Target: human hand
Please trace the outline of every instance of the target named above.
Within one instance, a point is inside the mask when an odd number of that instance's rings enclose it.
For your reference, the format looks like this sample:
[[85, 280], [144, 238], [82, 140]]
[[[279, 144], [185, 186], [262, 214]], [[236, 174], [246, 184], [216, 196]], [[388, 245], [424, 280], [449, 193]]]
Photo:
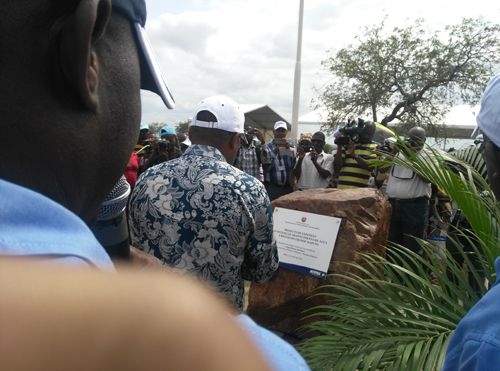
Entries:
[[299, 159], [303, 159], [305, 155], [305, 152], [303, 148], [301, 147], [299, 147], [297, 153], [297, 158]]
[[262, 131], [256, 128], [254, 130], [254, 134], [257, 139], [263, 144], [265, 143], [265, 139], [263, 134]]
[[315, 150], [316, 149], [312, 149], [310, 156], [311, 157], [311, 161], [315, 164], [317, 162], [318, 154]]
[[347, 150], [349, 154], [353, 157], [355, 157], [355, 144], [351, 142], [351, 143], [348, 144]]

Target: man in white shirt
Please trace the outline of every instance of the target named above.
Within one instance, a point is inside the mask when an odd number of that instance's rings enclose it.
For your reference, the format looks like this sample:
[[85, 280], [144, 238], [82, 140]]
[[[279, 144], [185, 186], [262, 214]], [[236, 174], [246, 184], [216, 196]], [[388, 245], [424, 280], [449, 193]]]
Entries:
[[[386, 193], [392, 206], [392, 213], [391, 222], [388, 240], [399, 244], [406, 247], [415, 252], [422, 253], [422, 249], [414, 237], [420, 238], [424, 238], [425, 228], [427, 223], [429, 212], [429, 201], [431, 194], [431, 185], [429, 181], [421, 177], [411, 170], [395, 163], [389, 170], [389, 176], [387, 182]], [[427, 137], [424, 129], [420, 127], [413, 127], [408, 133], [407, 145], [409, 150], [415, 152], [418, 156], [422, 155], [422, 150]], [[396, 156], [404, 156], [404, 151], [400, 151]]]
[[325, 135], [321, 132], [315, 132], [311, 138], [311, 145], [308, 149], [307, 146], [299, 146], [298, 151], [298, 157], [296, 165], [294, 169], [294, 175], [297, 181], [296, 187], [300, 190], [319, 188], [324, 188], [328, 187], [333, 171], [333, 167], [334, 157], [330, 154], [325, 153], [323, 149], [325, 145]]

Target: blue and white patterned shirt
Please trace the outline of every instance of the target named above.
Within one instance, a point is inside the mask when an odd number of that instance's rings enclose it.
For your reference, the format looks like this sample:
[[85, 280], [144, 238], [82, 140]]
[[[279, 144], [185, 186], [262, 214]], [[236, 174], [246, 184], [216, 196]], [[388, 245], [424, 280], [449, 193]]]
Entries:
[[129, 220], [132, 244], [159, 258], [166, 264], [180, 271], [188, 272], [211, 284], [230, 299], [238, 309], [243, 309], [244, 280], [262, 282], [271, 277], [278, 266], [277, 248], [273, 235], [272, 210], [268, 196], [263, 184], [253, 177], [227, 163], [221, 152], [214, 147], [202, 145], [192, 145], [178, 158], [150, 168], [139, 177], [129, 202]]
[[264, 181], [273, 184], [281, 186], [291, 185], [292, 176], [296, 161], [294, 149], [290, 149], [290, 151], [284, 151], [290, 153], [284, 155], [280, 154], [280, 149], [275, 144], [274, 140], [262, 146], [262, 160], [264, 171]]

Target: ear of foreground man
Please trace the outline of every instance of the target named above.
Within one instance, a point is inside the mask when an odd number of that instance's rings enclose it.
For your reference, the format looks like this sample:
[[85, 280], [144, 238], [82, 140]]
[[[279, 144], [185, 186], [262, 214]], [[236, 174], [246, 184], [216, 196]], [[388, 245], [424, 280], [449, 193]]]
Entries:
[[227, 370], [270, 370], [261, 355], [247, 335], [237, 323], [229, 308], [207, 289], [190, 279], [172, 273], [139, 271], [122, 269], [119, 274], [102, 272], [91, 269], [66, 268], [48, 264], [26, 262], [17, 259], [1, 258], [0, 266], [0, 369], [13, 371], [102, 370], [140, 370], [144, 371], [167, 370], [187, 371], [206, 370], [222, 371]]

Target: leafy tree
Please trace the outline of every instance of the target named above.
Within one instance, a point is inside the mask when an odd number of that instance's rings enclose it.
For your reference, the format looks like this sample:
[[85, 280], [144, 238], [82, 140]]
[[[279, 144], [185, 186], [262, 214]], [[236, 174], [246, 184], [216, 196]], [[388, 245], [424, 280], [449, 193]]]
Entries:
[[324, 148], [325, 149], [323, 149], [325, 153], [332, 153], [332, 152], [335, 147], [332, 145], [328, 143], [325, 143]]
[[165, 124], [163, 123], [153, 122], [155, 123], [150, 123], [149, 126], [150, 132], [155, 134], [159, 132], [160, 130]]
[[177, 125], [176, 130], [177, 134], [181, 133], [184, 134], [188, 133], [189, 120], [185, 120], [187, 121], [180, 121]]
[[[176, 124], [175, 126], [176, 132], [177, 134], [181, 133], [186, 134], [188, 131], [189, 120], [184, 120], [186, 121], [181, 121]], [[168, 124], [164, 123], [158, 122], [153, 122], [148, 125], [151, 133], [158, 133], [162, 127], [163, 127]]]
[[434, 127], [435, 123], [440, 121], [452, 105], [459, 103], [476, 104], [487, 82], [500, 62], [500, 25], [491, 23], [481, 19], [464, 18], [461, 23], [445, 27], [443, 31], [427, 32], [422, 19], [405, 28], [396, 27], [387, 34], [384, 23], [365, 28], [364, 33], [355, 37], [356, 43], [340, 50], [321, 63], [334, 75], [332, 81], [320, 95], [319, 100], [328, 109], [329, 125], [331, 129], [347, 121], [348, 117], [367, 116], [385, 125], [395, 120], [403, 122], [409, 127], [418, 125]]

